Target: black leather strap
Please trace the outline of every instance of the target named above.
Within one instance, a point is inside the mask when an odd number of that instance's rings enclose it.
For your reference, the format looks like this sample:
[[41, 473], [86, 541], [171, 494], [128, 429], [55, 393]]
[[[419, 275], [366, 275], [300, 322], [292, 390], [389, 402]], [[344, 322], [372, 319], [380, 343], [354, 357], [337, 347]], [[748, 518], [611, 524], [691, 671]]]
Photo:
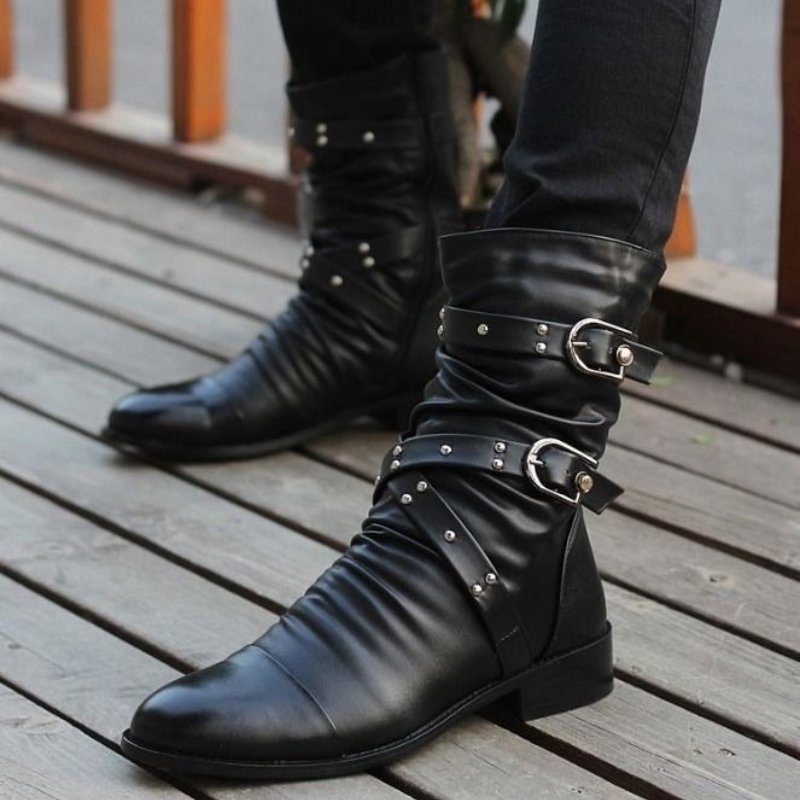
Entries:
[[[400, 149], [421, 147], [426, 137], [426, 121], [420, 118], [388, 120], [311, 120], [296, 118], [290, 130], [290, 137], [301, 147], [312, 152], [328, 149], [364, 150], [371, 149]], [[433, 114], [428, 121], [435, 141], [440, 141], [452, 133], [452, 126], [446, 114]]]
[[486, 625], [505, 674], [514, 674], [529, 665], [534, 657], [519, 621], [515, 605], [499, 574], [480, 545], [445, 501], [420, 472], [410, 471], [399, 476], [389, 484], [389, 489], [417, 529], [424, 533], [456, 574], [472, 598]]
[[629, 378], [644, 383], [649, 383], [661, 356], [660, 352], [639, 343], [635, 334], [599, 320], [589, 319], [570, 324], [519, 317], [481, 313], [448, 306], [443, 309], [440, 337], [445, 343], [452, 346], [524, 355], [540, 358], [564, 360], [586, 373], [618, 380]]
[[301, 259], [301, 268], [305, 270], [309, 268], [320, 258], [324, 258], [346, 269], [374, 269], [412, 258], [418, 254], [424, 243], [425, 230], [424, 226], [413, 226], [406, 228], [402, 228], [377, 237], [357, 240], [343, 244], [319, 246], [312, 238], [305, 246]]
[[376, 493], [392, 478], [407, 471], [433, 466], [472, 469], [524, 478], [539, 492], [573, 505], [581, 505], [596, 513], [600, 513], [623, 492], [622, 488], [597, 471], [597, 462], [586, 454], [581, 454], [565, 442], [549, 438], [540, 440], [533, 445], [481, 436], [459, 434], [418, 436], [403, 441], [394, 447], [384, 458], [376, 484]]

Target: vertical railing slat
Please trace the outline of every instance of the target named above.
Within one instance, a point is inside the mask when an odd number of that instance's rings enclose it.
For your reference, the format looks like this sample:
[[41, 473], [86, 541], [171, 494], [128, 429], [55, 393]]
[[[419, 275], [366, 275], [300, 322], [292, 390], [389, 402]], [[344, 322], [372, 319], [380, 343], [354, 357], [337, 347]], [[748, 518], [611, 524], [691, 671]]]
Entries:
[[0, 0], [0, 80], [10, 78], [14, 71], [13, 17], [12, 0]]
[[111, 94], [111, 0], [65, 0], [65, 44], [67, 79], [67, 100], [69, 109], [76, 111], [101, 109], [109, 105]]
[[684, 179], [678, 204], [672, 234], [665, 248], [665, 253], [668, 258], [679, 258], [695, 256], [697, 252], [696, 229], [689, 187], [688, 174]]
[[226, 0], [172, 0], [172, 87], [174, 136], [180, 142], [197, 142], [216, 138], [224, 132], [226, 123]]
[[782, 46], [783, 143], [783, 164], [781, 198], [781, 217], [778, 272], [778, 311], [800, 317], [800, 145], [800, 48], [800, 0], [784, 0], [784, 22]]

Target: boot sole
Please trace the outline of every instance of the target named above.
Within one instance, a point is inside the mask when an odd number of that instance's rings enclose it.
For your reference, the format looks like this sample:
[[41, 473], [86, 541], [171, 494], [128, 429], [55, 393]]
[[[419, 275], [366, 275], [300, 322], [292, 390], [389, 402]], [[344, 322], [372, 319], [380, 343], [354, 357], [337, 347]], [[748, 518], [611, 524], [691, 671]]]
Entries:
[[425, 725], [400, 740], [371, 750], [335, 758], [316, 761], [243, 762], [209, 759], [152, 749], [132, 739], [128, 730], [122, 736], [121, 747], [124, 754], [140, 764], [179, 773], [201, 774], [225, 778], [277, 781], [298, 781], [336, 777], [377, 767], [395, 761], [434, 738], [466, 716], [502, 698], [524, 722], [574, 709], [597, 701], [608, 695], [613, 689], [613, 664], [611, 627], [608, 623], [605, 634], [590, 644], [545, 661], [518, 675], [483, 689], [456, 704]]
[[412, 409], [422, 398], [424, 392], [421, 388], [418, 392], [405, 394], [388, 404], [384, 401], [374, 403], [350, 410], [315, 426], [303, 429], [283, 437], [242, 444], [224, 445], [193, 446], [153, 439], [144, 439], [110, 427], [103, 428], [100, 435], [107, 441], [123, 448], [146, 453], [165, 460], [184, 462], [211, 462], [250, 459], [299, 446], [329, 433], [340, 430], [358, 419], [368, 417], [391, 429], [400, 429], [406, 426]]

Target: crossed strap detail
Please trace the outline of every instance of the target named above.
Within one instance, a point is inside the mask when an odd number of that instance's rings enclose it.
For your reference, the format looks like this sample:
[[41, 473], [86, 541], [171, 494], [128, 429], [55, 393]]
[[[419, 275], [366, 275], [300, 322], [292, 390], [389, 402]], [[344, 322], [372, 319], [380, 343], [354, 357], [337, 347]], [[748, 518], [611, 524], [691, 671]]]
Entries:
[[619, 381], [628, 378], [649, 384], [662, 353], [641, 344], [633, 332], [600, 319], [586, 318], [572, 324], [520, 317], [482, 313], [450, 306], [442, 309], [439, 335], [443, 342], [453, 346], [566, 361], [581, 372], [598, 377]]
[[407, 471], [389, 484], [389, 488], [405, 513], [419, 530], [426, 533], [430, 542], [449, 565], [467, 589], [484, 622], [505, 674], [513, 674], [532, 664], [534, 656], [519, 619], [516, 605], [494, 566], [483, 549], [442, 497], [428, 482], [421, 472]]
[[424, 119], [420, 118], [385, 120], [310, 120], [296, 117], [289, 131], [290, 138], [300, 146], [311, 152], [327, 149], [361, 150], [366, 149], [402, 149], [420, 147], [426, 140], [428, 125], [434, 141], [442, 141], [453, 136], [452, 124], [447, 114], [435, 113]]
[[598, 514], [605, 510], [611, 502], [622, 494], [623, 489], [597, 471], [598, 461], [591, 456], [558, 439], [544, 438], [529, 444], [476, 435], [456, 434], [416, 436], [397, 444], [385, 457], [376, 480], [376, 493], [395, 476], [407, 470], [433, 466], [480, 470], [498, 475], [510, 475], [527, 480], [534, 490], [573, 506], [581, 505]]

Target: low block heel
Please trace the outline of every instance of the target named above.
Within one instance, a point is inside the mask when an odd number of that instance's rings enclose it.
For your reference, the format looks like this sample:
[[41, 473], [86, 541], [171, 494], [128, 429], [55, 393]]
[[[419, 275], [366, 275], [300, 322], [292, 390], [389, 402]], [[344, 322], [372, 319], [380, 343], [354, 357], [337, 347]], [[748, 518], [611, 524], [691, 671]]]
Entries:
[[613, 661], [611, 625], [600, 639], [584, 647], [559, 656], [542, 663], [538, 669], [534, 670], [521, 687], [508, 698], [510, 709], [524, 721], [530, 721], [543, 717], [571, 710], [597, 701], [610, 694], [613, 688]]

